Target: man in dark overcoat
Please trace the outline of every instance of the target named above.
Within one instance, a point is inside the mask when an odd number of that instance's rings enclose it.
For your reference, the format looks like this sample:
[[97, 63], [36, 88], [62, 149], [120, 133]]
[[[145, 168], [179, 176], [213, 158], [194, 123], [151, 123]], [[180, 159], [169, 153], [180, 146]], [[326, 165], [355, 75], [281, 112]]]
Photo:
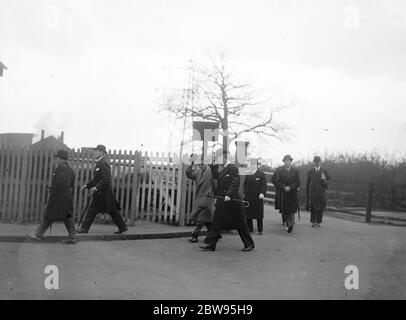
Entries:
[[211, 226], [213, 219], [214, 207], [215, 199], [205, 196], [208, 195], [214, 195], [214, 180], [212, 176], [211, 167], [203, 163], [196, 165], [192, 163], [186, 170], [186, 176], [190, 179], [196, 181], [196, 191], [192, 211], [190, 217], [192, 221], [196, 221], [197, 224], [195, 229], [192, 234], [192, 238], [188, 240], [193, 243], [198, 241], [198, 236], [205, 225], [208, 231]]
[[221, 230], [232, 230], [237, 229], [240, 237], [244, 245], [243, 251], [252, 251], [255, 247], [254, 242], [249, 233], [242, 202], [232, 201], [232, 199], [243, 200], [239, 193], [240, 183], [240, 178], [238, 168], [235, 164], [228, 163], [223, 169], [223, 165], [219, 164], [218, 166], [220, 173], [217, 182], [216, 196], [224, 197], [224, 199], [216, 199], [213, 223], [204, 242], [209, 245], [200, 247], [204, 250], [214, 251], [216, 247], [217, 242], [220, 237]]
[[280, 168], [277, 175], [275, 179], [275, 186], [280, 190], [281, 200], [281, 207], [282, 213], [287, 224], [287, 229], [288, 233], [292, 232], [295, 221], [295, 214], [298, 210], [298, 189], [300, 185], [300, 181], [299, 172], [296, 168], [292, 166], [293, 158], [289, 155], [287, 155], [283, 158], [284, 166]]
[[85, 188], [89, 189], [93, 199], [87, 212], [85, 212], [85, 216], [82, 223], [77, 230], [78, 233], [88, 233], [89, 229], [98, 213], [109, 213], [119, 230], [114, 233], [116, 234], [120, 234], [128, 230], [127, 226], [120, 213], [120, 206], [114, 195], [112, 186], [110, 165], [106, 159], [107, 153], [105, 145], [98, 145], [95, 149], [96, 163], [93, 174], [93, 179], [81, 188], [84, 190]]
[[286, 223], [286, 222], [282, 213], [281, 192], [278, 188], [276, 188], [275, 182], [280, 170], [284, 168], [283, 165], [282, 167], [278, 167], [273, 174], [271, 178], [271, 183], [274, 185], [275, 189], [275, 203], [274, 201], [275, 210], [278, 210], [281, 215], [282, 219], [282, 224], [285, 225]]
[[262, 236], [263, 228], [264, 206], [264, 198], [266, 193], [267, 187], [267, 182], [265, 173], [261, 169], [259, 161], [257, 167], [254, 173], [246, 176], [244, 183], [244, 200], [249, 202], [249, 206], [245, 210], [249, 232], [253, 232], [253, 219], [257, 219], [257, 226], [258, 234]]
[[318, 156], [314, 156], [314, 168], [310, 169], [307, 174], [306, 192], [308, 201], [307, 201], [309, 208], [311, 212], [311, 219], [312, 227], [320, 226], [321, 222], [322, 224], [323, 211], [326, 207], [326, 191], [331, 180], [327, 170], [321, 167], [321, 158]]
[[62, 243], [73, 244], [77, 242], [75, 229], [73, 219], [73, 192], [75, 176], [74, 170], [68, 165], [68, 152], [64, 150], [58, 150], [55, 156], [56, 167], [53, 173], [48, 204], [42, 222], [33, 235], [28, 235], [31, 240], [41, 240], [44, 234], [54, 221], [63, 221], [70, 237], [66, 240]]

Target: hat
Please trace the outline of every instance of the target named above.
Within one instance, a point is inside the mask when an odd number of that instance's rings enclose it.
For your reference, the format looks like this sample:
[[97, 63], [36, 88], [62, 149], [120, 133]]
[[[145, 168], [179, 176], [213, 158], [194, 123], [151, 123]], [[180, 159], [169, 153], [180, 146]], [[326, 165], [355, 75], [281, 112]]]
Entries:
[[315, 162], [321, 162], [321, 160], [320, 156], [315, 156], [313, 162], [317, 163]]
[[100, 144], [95, 147], [97, 148], [93, 148], [93, 150], [97, 150], [102, 152], [107, 153], [106, 149], [107, 148], [103, 145]]
[[291, 155], [287, 154], [289, 155], [285, 155], [282, 161], [288, 160], [293, 161], [293, 157], [292, 159]]
[[60, 159], [67, 160], [68, 158], [68, 152], [65, 150], [58, 150], [56, 154], [55, 153], [54, 157], [62, 158]]

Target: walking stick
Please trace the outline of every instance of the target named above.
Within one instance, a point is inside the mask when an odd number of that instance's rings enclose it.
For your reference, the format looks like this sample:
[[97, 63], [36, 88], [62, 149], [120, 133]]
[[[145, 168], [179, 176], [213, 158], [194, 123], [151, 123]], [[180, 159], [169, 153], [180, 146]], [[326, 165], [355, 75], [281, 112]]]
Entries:
[[93, 193], [92, 193], [88, 196], [86, 205], [83, 211], [79, 222], [78, 225], [77, 229], [79, 229], [83, 220], [86, 215], [88, 211], [88, 209], [90, 205], [93, 200]]
[[[249, 206], [249, 202], [244, 200], [238, 199], [232, 199], [229, 201], [233, 201], [238, 202], [243, 204], [245, 208], [248, 208]], [[202, 195], [210, 198], [222, 199], [223, 200], [226, 198], [224, 197], [211, 195], [207, 194], [208, 195]]]
[[299, 198], [299, 194], [298, 192], [297, 199], [297, 205], [298, 219], [300, 222], [300, 205]]

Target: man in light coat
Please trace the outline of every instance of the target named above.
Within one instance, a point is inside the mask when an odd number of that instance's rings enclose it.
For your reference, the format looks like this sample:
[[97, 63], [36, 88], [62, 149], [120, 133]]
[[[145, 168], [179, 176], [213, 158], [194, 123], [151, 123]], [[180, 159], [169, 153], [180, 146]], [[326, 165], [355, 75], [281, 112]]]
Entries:
[[192, 238], [188, 240], [193, 243], [198, 242], [198, 236], [205, 225], [209, 232], [213, 218], [215, 199], [205, 196], [208, 195], [214, 195], [214, 180], [210, 166], [203, 164], [196, 165], [192, 163], [186, 170], [186, 176], [190, 179], [196, 181], [196, 192], [191, 215], [191, 220], [197, 223], [196, 227], [192, 234]]

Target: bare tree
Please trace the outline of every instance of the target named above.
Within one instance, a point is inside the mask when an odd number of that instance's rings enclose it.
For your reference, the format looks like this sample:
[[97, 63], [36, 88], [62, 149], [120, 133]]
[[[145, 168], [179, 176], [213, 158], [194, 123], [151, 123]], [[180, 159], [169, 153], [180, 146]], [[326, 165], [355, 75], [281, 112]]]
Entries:
[[285, 108], [285, 106], [272, 106], [269, 98], [261, 100], [258, 94], [250, 84], [245, 84], [237, 83], [233, 80], [232, 75], [226, 68], [224, 57], [220, 57], [219, 62], [213, 61], [211, 67], [195, 66], [191, 69], [192, 74], [189, 80], [189, 87], [181, 91], [174, 92], [165, 98], [162, 106], [162, 110], [175, 114], [178, 119], [185, 118], [192, 118], [196, 120], [218, 122], [222, 130], [223, 146], [223, 150], [228, 151], [228, 144], [240, 137], [245, 133], [253, 133], [263, 137], [269, 137], [281, 140], [283, 132], [285, 131], [286, 127], [275, 122], [275, 114]]

